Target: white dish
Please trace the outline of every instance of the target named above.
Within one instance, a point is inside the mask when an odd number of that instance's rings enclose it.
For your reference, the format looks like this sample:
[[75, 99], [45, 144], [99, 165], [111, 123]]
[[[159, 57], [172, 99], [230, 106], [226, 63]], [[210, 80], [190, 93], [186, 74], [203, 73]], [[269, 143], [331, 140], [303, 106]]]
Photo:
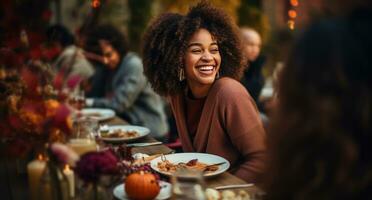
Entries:
[[108, 133], [106, 134], [114, 133], [112, 132], [116, 130], [127, 131], [136, 131], [138, 134], [138, 136], [129, 138], [121, 137], [102, 137], [100, 138], [104, 141], [111, 142], [126, 142], [136, 140], [140, 138], [144, 137], [150, 133], [150, 131], [148, 128], [139, 126], [127, 125], [118, 125], [114, 126], [108, 126]]
[[[216, 155], [203, 153], [174, 153], [176, 154], [171, 154], [165, 155], [166, 159], [175, 164], [182, 162], [186, 163], [191, 160], [194, 159], [198, 159], [198, 161], [203, 163], [210, 164], [214, 164], [218, 163], [225, 162], [225, 163], [218, 166], [219, 167], [216, 171], [202, 174], [204, 177], [208, 177], [215, 176], [224, 172], [229, 169], [230, 165], [229, 161], [222, 157]], [[158, 168], [158, 162], [162, 161], [162, 157], [157, 157], [151, 161], [151, 168], [160, 173], [171, 177], [172, 173], [168, 172], [162, 171]]]
[[[163, 181], [159, 181], [159, 186], [160, 184], [161, 189], [159, 193], [156, 197], [155, 199], [158, 200], [163, 200], [167, 199], [171, 197], [171, 184], [167, 182]], [[127, 200], [129, 199], [126, 194], [125, 189], [124, 191], [125, 184], [120, 184], [114, 188], [113, 193], [115, 197], [121, 200]]]
[[90, 117], [99, 120], [97, 121], [102, 121], [110, 119], [114, 117], [115, 117], [115, 111], [110, 109], [92, 108], [86, 108], [81, 110], [82, 115], [86, 117]]

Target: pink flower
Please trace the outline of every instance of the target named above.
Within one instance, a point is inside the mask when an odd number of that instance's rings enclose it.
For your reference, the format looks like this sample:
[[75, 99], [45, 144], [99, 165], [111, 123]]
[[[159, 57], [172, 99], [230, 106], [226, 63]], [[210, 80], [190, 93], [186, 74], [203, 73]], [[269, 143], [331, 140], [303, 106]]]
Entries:
[[77, 164], [76, 163], [79, 159], [79, 155], [75, 153], [72, 149], [65, 145], [61, 143], [53, 143], [51, 146], [51, 150], [54, 155], [56, 156], [59, 161], [65, 164], [67, 164], [73, 167]]
[[82, 80], [81, 76], [79, 75], [71, 75], [67, 81], [67, 87], [71, 89], [74, 89]]

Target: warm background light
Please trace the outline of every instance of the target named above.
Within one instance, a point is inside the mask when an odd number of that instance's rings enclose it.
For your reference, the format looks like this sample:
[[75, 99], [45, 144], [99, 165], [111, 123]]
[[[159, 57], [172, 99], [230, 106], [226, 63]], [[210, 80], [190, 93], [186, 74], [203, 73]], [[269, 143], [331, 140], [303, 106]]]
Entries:
[[299, 5], [299, 4], [298, 0], [290, 0], [290, 4], [295, 7]]
[[92, 7], [94, 8], [98, 8], [100, 5], [100, 0], [93, 0], [91, 4]]
[[294, 10], [289, 10], [288, 12], [288, 16], [293, 19], [297, 17], [297, 12]]
[[290, 30], [294, 30], [295, 28], [295, 22], [292, 20], [288, 20], [288, 26]]

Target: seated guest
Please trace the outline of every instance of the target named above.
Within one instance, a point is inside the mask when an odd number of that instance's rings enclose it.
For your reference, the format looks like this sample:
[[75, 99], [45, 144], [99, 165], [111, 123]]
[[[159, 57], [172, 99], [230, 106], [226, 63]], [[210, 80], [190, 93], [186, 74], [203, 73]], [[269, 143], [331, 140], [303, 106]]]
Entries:
[[109, 108], [115, 110], [118, 115], [129, 122], [130, 124], [144, 126], [151, 130], [151, 135], [159, 140], [163, 140], [168, 130], [168, 126], [162, 99], [152, 90], [150, 85], [143, 73], [143, 67], [141, 59], [134, 53], [128, 51], [126, 39], [122, 33], [114, 27], [110, 25], [102, 25], [93, 29], [88, 35], [87, 42], [91, 44], [93, 39], [100, 48], [104, 66], [102, 67], [97, 67], [96, 72], [91, 81], [91, 89], [93, 93], [98, 94], [102, 91], [100, 95], [95, 96], [87, 101], [88, 106], [104, 108]]
[[243, 39], [244, 51], [247, 61], [243, 75], [242, 79], [240, 81], [248, 91], [251, 96], [254, 100], [256, 104], [260, 111], [260, 116], [265, 128], [268, 126], [269, 120], [266, 115], [264, 105], [259, 100], [260, 95], [262, 90], [265, 83], [265, 79], [262, 72], [262, 69], [265, 62], [265, 58], [261, 53], [261, 48], [262, 44], [261, 37], [257, 31], [251, 28], [246, 27], [242, 27], [240, 30]]
[[83, 54], [83, 51], [74, 44], [74, 37], [67, 28], [61, 25], [53, 25], [48, 28], [46, 32], [48, 49], [50, 52], [54, 52], [53, 56], [50, 58], [52, 62], [52, 67], [56, 74], [62, 75], [64, 82], [65, 82], [74, 76], [78, 76], [82, 81], [86, 80], [91, 77], [94, 73], [94, 69], [93, 67]]
[[372, 12], [371, 8], [356, 10], [348, 15], [315, 23], [302, 35], [296, 43], [287, 63], [279, 74], [279, 83], [277, 111], [272, 120], [271, 134], [269, 139], [270, 149], [270, 162], [267, 174], [266, 189], [267, 199], [274, 200], [285, 199], [292, 200], [296, 199], [307, 200], [349, 199], [358, 200], [371, 199], [372, 177], [372, 158], [370, 154], [372, 150], [372, 56]]
[[247, 62], [241, 82], [255, 101], [258, 106], [259, 96], [263, 87], [265, 82], [264, 77], [262, 73], [262, 68], [266, 59], [260, 54], [261, 48], [261, 38], [259, 34], [256, 30], [246, 27], [242, 27], [240, 30], [242, 35], [244, 47], [244, 52], [247, 58]]
[[151, 24], [144, 36], [143, 57], [144, 55], [145, 72], [154, 89], [159, 93], [169, 98], [172, 110], [174, 114], [179, 135], [185, 152], [203, 152], [218, 155], [227, 159], [231, 164], [230, 172], [248, 182], [256, 182], [264, 167], [265, 133], [254, 101], [249, 95], [246, 89], [239, 82], [243, 68], [241, 42], [238, 29], [231, 21], [227, 14], [205, 2], [201, 2], [190, 10], [186, 16], [170, 13], [161, 15]]

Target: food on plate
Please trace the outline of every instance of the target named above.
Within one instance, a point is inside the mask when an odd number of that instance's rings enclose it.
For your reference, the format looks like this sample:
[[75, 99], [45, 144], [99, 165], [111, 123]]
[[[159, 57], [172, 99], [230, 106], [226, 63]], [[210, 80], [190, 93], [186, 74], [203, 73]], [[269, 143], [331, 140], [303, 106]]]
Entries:
[[132, 164], [135, 165], [143, 165], [151, 162], [151, 160], [152, 160], [162, 155], [163, 154], [155, 154], [150, 156], [146, 154], [138, 153], [137, 153], [133, 155], [134, 160]]
[[101, 137], [108, 138], [132, 138], [140, 136], [138, 132], [134, 130], [125, 130], [118, 129], [114, 130], [110, 133], [108, 133], [102, 134], [102, 131], [101, 133]]
[[221, 191], [221, 192], [211, 188], [207, 188], [205, 193], [206, 197], [207, 200], [249, 200], [251, 199], [249, 194], [246, 191], [242, 190], [237, 191], [229, 190], [225, 190]]
[[103, 135], [110, 133], [109, 132], [109, 127], [106, 125], [100, 126], [100, 127], [99, 131], [100, 129], [100, 134]]
[[220, 193], [216, 190], [211, 188], [207, 188], [205, 192], [205, 193], [207, 200], [219, 200], [221, 197]]
[[161, 159], [163, 161], [158, 162], [157, 167], [158, 167], [160, 171], [173, 173], [180, 169], [188, 169], [197, 170], [205, 172], [213, 172], [219, 169], [220, 168], [216, 165], [211, 165], [201, 162], [198, 161], [198, 159], [194, 159], [190, 160], [186, 163], [181, 162], [179, 163], [173, 163], [166, 159], [165, 156], [162, 156]]

